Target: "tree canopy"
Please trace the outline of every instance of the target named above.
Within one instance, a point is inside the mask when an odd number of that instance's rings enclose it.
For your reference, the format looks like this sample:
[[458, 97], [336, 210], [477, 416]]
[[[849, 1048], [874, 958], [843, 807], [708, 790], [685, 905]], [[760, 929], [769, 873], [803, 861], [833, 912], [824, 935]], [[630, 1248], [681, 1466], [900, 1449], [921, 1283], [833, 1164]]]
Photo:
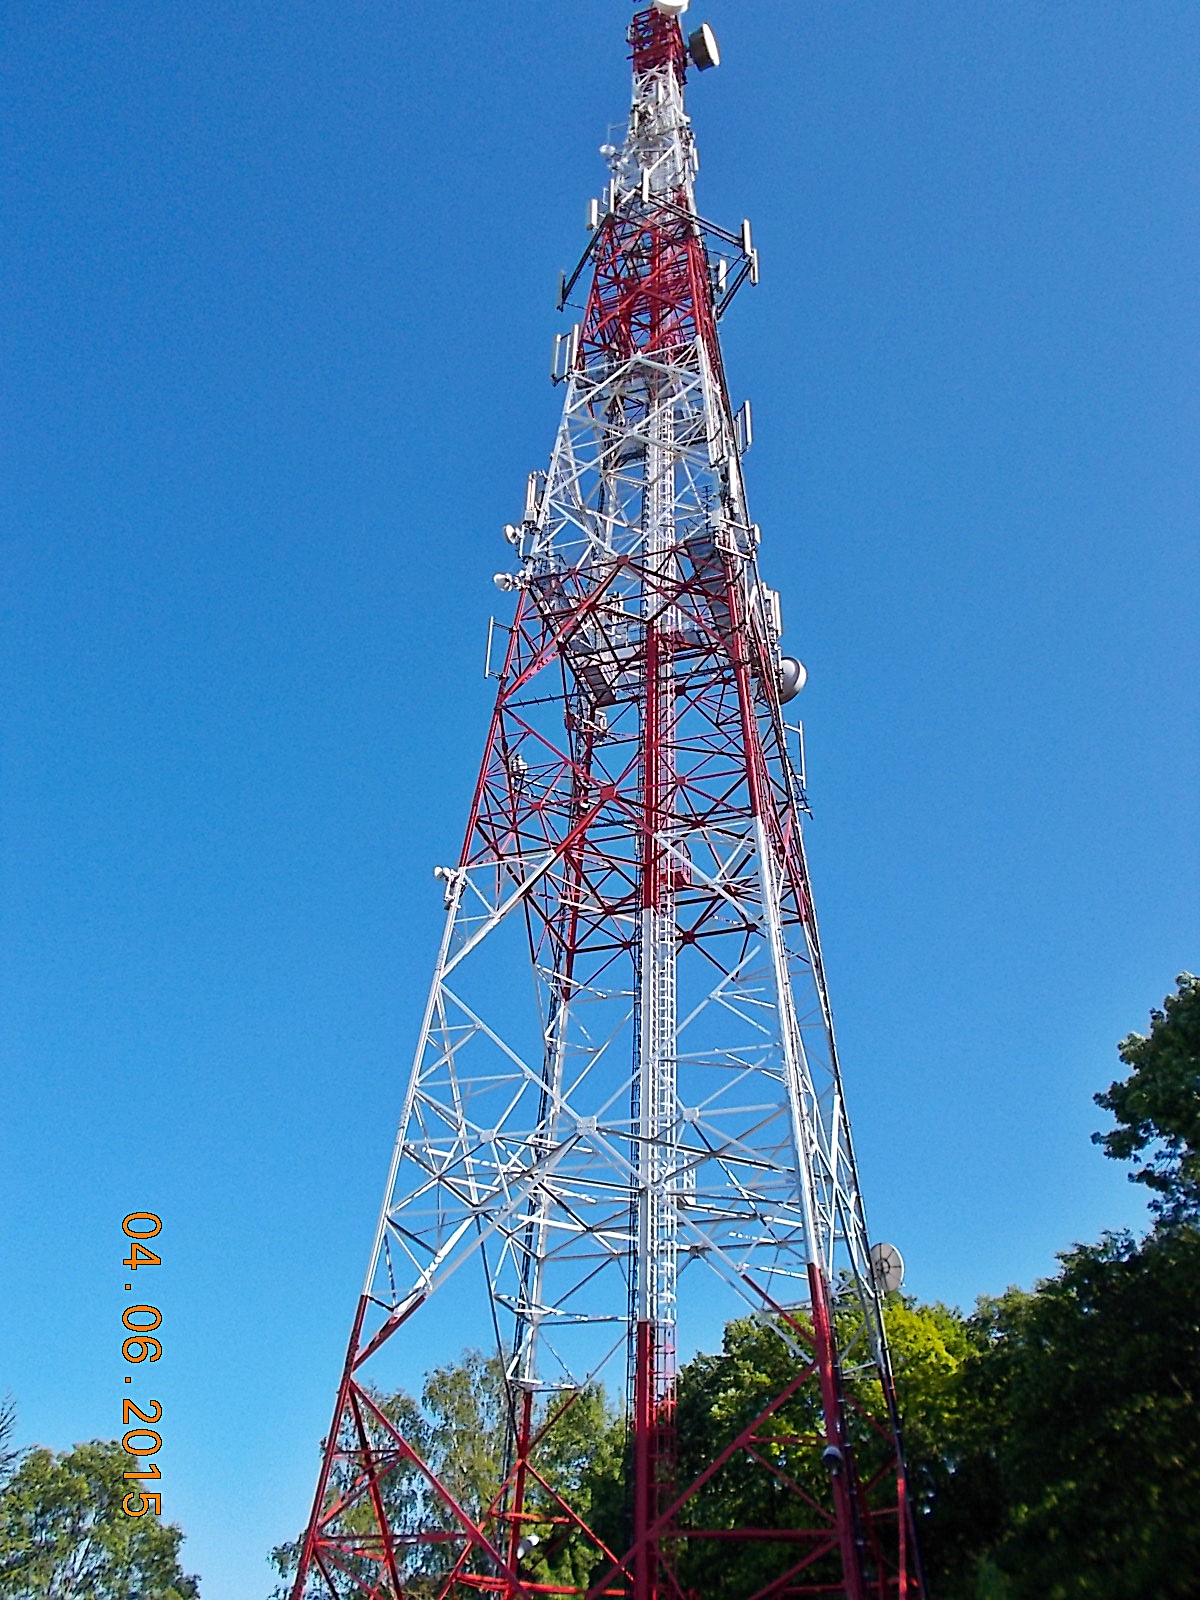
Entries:
[[1115, 1117], [1117, 1128], [1093, 1136], [1110, 1157], [1135, 1163], [1131, 1179], [1153, 1190], [1151, 1208], [1163, 1222], [1200, 1221], [1200, 978], [1185, 972], [1178, 977], [1176, 994], [1166, 996], [1162, 1010], [1152, 1010], [1150, 1034], [1130, 1033], [1118, 1047], [1121, 1060], [1133, 1070], [1126, 1079], [1112, 1083], [1108, 1090], [1095, 1096], [1096, 1103]]
[[1012, 1289], [1000, 1297], [983, 1299], [962, 1326], [971, 1350], [956, 1374], [956, 1399], [941, 1440], [928, 1434], [937, 1451], [921, 1463], [934, 1486], [926, 1504], [926, 1551], [938, 1600], [972, 1600], [989, 1592], [1016, 1600], [1181, 1600], [1195, 1596], [1200, 1557], [1200, 1430], [1200, 1232], [1181, 1227], [1156, 1232], [1140, 1245], [1124, 1234], [1066, 1253], [1059, 1273], [1030, 1292]]
[[122, 1511], [122, 1501], [131, 1488], [122, 1475], [137, 1463], [117, 1442], [96, 1440], [59, 1455], [44, 1447], [28, 1451], [17, 1464], [10, 1453], [0, 1486], [0, 1592], [9, 1600], [199, 1600], [198, 1580], [183, 1573], [177, 1561], [182, 1532], [149, 1512], [135, 1519]]
[[[591, 1544], [562, 1530], [552, 1494], [567, 1494], [576, 1510], [609, 1526], [620, 1513], [620, 1462], [625, 1430], [598, 1387], [546, 1399], [535, 1414], [534, 1431], [542, 1435], [536, 1464], [549, 1489], [532, 1485], [523, 1532], [530, 1545], [521, 1570], [533, 1583], [583, 1585], [600, 1558]], [[470, 1350], [459, 1360], [427, 1373], [419, 1401], [405, 1391], [371, 1396], [380, 1413], [402, 1434], [449, 1495], [479, 1525], [488, 1526], [501, 1478], [510, 1413], [500, 1360]], [[399, 1532], [456, 1526], [451, 1510], [416, 1464], [402, 1462], [379, 1484], [391, 1527]], [[406, 1596], [435, 1595], [441, 1586], [439, 1577], [455, 1559], [455, 1544], [450, 1540], [441, 1546], [419, 1545], [410, 1550], [404, 1571]], [[283, 1581], [274, 1592], [282, 1600], [288, 1595], [299, 1554], [299, 1541], [276, 1547], [270, 1558]], [[383, 1430], [370, 1416], [365, 1424], [375, 1436]]]
[[6, 1480], [19, 1458], [20, 1452], [11, 1446], [10, 1441], [15, 1428], [16, 1414], [15, 1405], [10, 1395], [6, 1396], [0, 1403], [0, 1485]]

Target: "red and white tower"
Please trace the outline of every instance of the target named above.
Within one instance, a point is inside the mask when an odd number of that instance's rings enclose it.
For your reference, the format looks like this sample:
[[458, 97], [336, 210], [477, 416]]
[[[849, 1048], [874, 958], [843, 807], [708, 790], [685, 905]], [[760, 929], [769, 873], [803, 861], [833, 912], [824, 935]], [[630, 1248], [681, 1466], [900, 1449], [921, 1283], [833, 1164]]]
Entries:
[[[498, 691], [460, 858], [442, 878], [447, 912], [381, 1210], [292, 1596], [342, 1600], [557, 1594], [642, 1600], [757, 1600], [819, 1593], [855, 1599], [921, 1596], [882, 1316], [846, 1112], [801, 830], [806, 808], [785, 711], [804, 670], [781, 653], [779, 597], [763, 584], [742, 469], [750, 416], [732, 412], [718, 338], [718, 319], [758, 263], [747, 225], [732, 233], [701, 220], [694, 206], [696, 151], [683, 97], [688, 68], [716, 65], [716, 42], [705, 26], [686, 41], [679, 20], [688, 0], [658, 0], [632, 17], [633, 106], [624, 144], [606, 148], [611, 180], [590, 218], [591, 241], [561, 300], [588, 286], [580, 320], [555, 348], [564, 411], [547, 472], [532, 474], [501, 588], [515, 593], [515, 614], [494, 651]], [[490, 1503], [472, 1509], [455, 1498], [381, 1399], [410, 1330], [440, 1316], [445, 1350], [489, 1344], [503, 1362], [509, 1443]], [[759, 1319], [778, 1343], [780, 1384], [721, 1437], [676, 1448], [676, 1364], [738, 1316]], [[579, 1394], [599, 1383], [627, 1405], [625, 1509], [603, 1530], [551, 1473], [556, 1428]], [[753, 1548], [753, 1587], [730, 1589], [729, 1557]], [[712, 1524], [718, 1487], [736, 1482], [739, 1517]]]

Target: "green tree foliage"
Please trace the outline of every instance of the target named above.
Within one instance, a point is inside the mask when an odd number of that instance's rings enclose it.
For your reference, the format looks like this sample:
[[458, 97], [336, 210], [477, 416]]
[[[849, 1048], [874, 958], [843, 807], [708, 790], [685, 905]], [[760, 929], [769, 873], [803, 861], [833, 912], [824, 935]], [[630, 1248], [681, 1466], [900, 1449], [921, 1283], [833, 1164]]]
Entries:
[[[885, 1305], [885, 1321], [903, 1430], [909, 1487], [919, 1518], [926, 1522], [944, 1487], [951, 1455], [966, 1430], [971, 1401], [963, 1389], [962, 1372], [973, 1351], [968, 1325], [961, 1313], [942, 1304], [922, 1305], [910, 1297], [892, 1294]], [[876, 1403], [882, 1415], [881, 1397]]]
[[[371, 1398], [454, 1501], [488, 1536], [505, 1548], [509, 1534], [496, 1515], [510, 1424], [509, 1403], [501, 1361], [470, 1350], [460, 1362], [439, 1367], [427, 1375], [419, 1402], [404, 1391]], [[554, 1497], [558, 1493], [586, 1519], [592, 1511], [593, 1496], [608, 1496], [610, 1516], [623, 1438], [598, 1387], [547, 1399], [535, 1413], [533, 1462], [549, 1489], [534, 1480], [529, 1484], [526, 1503], [529, 1517], [520, 1530], [530, 1545], [521, 1572], [535, 1582], [584, 1584], [600, 1553], [565, 1520]], [[385, 1430], [368, 1418], [367, 1427], [373, 1445], [391, 1465], [379, 1485], [391, 1528], [402, 1534], [459, 1529], [454, 1510], [415, 1463], [400, 1461]], [[440, 1575], [459, 1552], [457, 1544], [409, 1545], [406, 1595], [437, 1594]], [[272, 1550], [271, 1559], [283, 1580], [275, 1595], [285, 1597], [299, 1558], [299, 1540]], [[356, 1510], [364, 1531], [372, 1527], [372, 1508], [364, 1502]], [[338, 1480], [331, 1485], [331, 1499], [343, 1485]], [[363, 1576], [374, 1570], [372, 1562], [363, 1562]]]
[[1136, 1164], [1131, 1178], [1153, 1190], [1152, 1208], [1163, 1222], [1200, 1221], [1200, 979], [1185, 972], [1178, 977], [1176, 994], [1166, 996], [1162, 1010], [1152, 1010], [1150, 1035], [1130, 1034], [1119, 1046], [1120, 1059], [1133, 1070], [1129, 1076], [1095, 1097], [1096, 1103], [1115, 1117], [1117, 1129], [1093, 1136], [1109, 1156]]
[[[498, 1362], [469, 1351], [460, 1363], [440, 1367], [427, 1375], [420, 1403], [403, 1390], [390, 1395], [372, 1393], [372, 1401], [475, 1523], [484, 1519], [500, 1476], [506, 1423], [503, 1401], [503, 1381]], [[402, 1537], [423, 1530], [445, 1530], [454, 1526], [453, 1512], [416, 1464], [398, 1457], [387, 1432], [368, 1411], [363, 1418], [371, 1445], [392, 1463], [381, 1479], [379, 1488], [391, 1528]], [[436, 1593], [436, 1577], [448, 1548], [444, 1545], [431, 1553], [415, 1548], [406, 1571], [414, 1594]], [[273, 1549], [271, 1559], [284, 1582], [275, 1589], [276, 1596], [287, 1596], [301, 1550], [299, 1539]], [[366, 1533], [373, 1527], [371, 1506], [363, 1501], [347, 1516]], [[348, 1469], [343, 1464], [336, 1472], [328, 1493], [331, 1500], [347, 1487]], [[343, 1446], [351, 1451], [358, 1445], [348, 1422]], [[373, 1564], [363, 1561], [362, 1576], [369, 1576]]]
[[19, 1458], [19, 1452], [9, 1444], [15, 1428], [16, 1410], [11, 1395], [7, 1395], [0, 1403], [0, 1486], [5, 1481]]
[[[825, 1443], [817, 1384], [808, 1380], [755, 1431], [751, 1450], [739, 1450], [708, 1482], [688, 1508], [688, 1520], [696, 1527], [797, 1529], [827, 1525], [832, 1513], [831, 1479], [821, 1455]], [[693, 1481], [704, 1465], [739, 1436], [796, 1378], [806, 1363], [771, 1320], [746, 1318], [728, 1324], [719, 1354], [700, 1354], [682, 1368], [678, 1382], [678, 1446], [681, 1484]], [[884, 1308], [899, 1400], [915, 1459], [925, 1465], [913, 1487], [920, 1505], [929, 1502], [934, 1481], [929, 1467], [956, 1429], [960, 1401], [957, 1377], [970, 1349], [961, 1316], [943, 1306], [922, 1306], [893, 1294]], [[684, 1583], [709, 1600], [739, 1600], [779, 1578], [790, 1560], [784, 1545], [727, 1539], [688, 1546], [680, 1560]], [[853, 1405], [850, 1414], [852, 1440], [861, 1480], [870, 1482], [889, 1451], [889, 1421], [879, 1381], [852, 1375], [862, 1353], [863, 1323], [848, 1295], [837, 1314], [837, 1329]], [[837, 1582], [838, 1558], [833, 1554], [824, 1566], [812, 1566], [809, 1579]], [[893, 1478], [887, 1476], [880, 1485], [881, 1502], [894, 1506]], [[806, 1330], [806, 1318], [795, 1312], [792, 1320]], [[760, 1468], [765, 1459], [779, 1474]]]
[[1183, 1226], [1159, 1230], [1139, 1246], [1127, 1236], [1113, 1236], [1065, 1255], [1061, 1272], [1029, 1293], [1011, 1289], [1002, 1298], [983, 1300], [965, 1327], [975, 1349], [960, 1370], [960, 1395], [941, 1455], [926, 1544], [938, 1595], [947, 1600], [979, 1596], [981, 1577], [1014, 1600], [1193, 1600], [1200, 1590], [1200, 1429], [1200, 1232]]
[[136, 1461], [115, 1442], [92, 1441], [59, 1456], [46, 1449], [33, 1449], [16, 1465], [10, 1460], [0, 1492], [0, 1592], [9, 1600], [199, 1600], [198, 1579], [184, 1575], [177, 1560], [182, 1532], [151, 1514], [132, 1519], [122, 1511], [122, 1500], [131, 1487], [121, 1474], [136, 1467]]
[[[631, 1454], [624, 1415], [607, 1406], [602, 1391], [591, 1389], [545, 1401], [537, 1415], [532, 1459], [543, 1482], [529, 1482], [522, 1533], [529, 1545], [520, 1569], [533, 1584], [584, 1588], [601, 1577], [607, 1563], [594, 1541], [565, 1515], [560, 1495], [612, 1552], [627, 1550], [632, 1536], [626, 1486]], [[461, 1362], [440, 1367], [427, 1376], [419, 1402], [403, 1392], [374, 1400], [469, 1515], [495, 1539], [505, 1539], [495, 1515], [509, 1419], [501, 1363], [470, 1351]], [[786, 1475], [783, 1479], [757, 1466], [751, 1451], [737, 1451], [688, 1508], [692, 1526], [782, 1528], [813, 1526], [814, 1506], [830, 1507], [831, 1491], [816, 1383], [809, 1380], [756, 1430], [752, 1448]], [[785, 1339], [773, 1321], [747, 1318], [729, 1324], [720, 1353], [693, 1357], [678, 1375], [678, 1483], [687, 1484], [797, 1377], [808, 1360], [796, 1352], [804, 1334]], [[962, 1319], [942, 1306], [920, 1307], [893, 1295], [886, 1311], [902, 1404], [908, 1407], [914, 1436], [927, 1451], [946, 1436], [958, 1399], [952, 1381], [967, 1351]], [[711, 1600], [744, 1600], [787, 1565], [788, 1546], [721, 1540], [682, 1546], [681, 1570], [685, 1586]], [[401, 1534], [452, 1528], [453, 1517], [418, 1469], [395, 1460], [381, 1487], [391, 1526]], [[854, 1443], [866, 1477], [884, 1445], [876, 1424], [887, 1426], [879, 1385], [859, 1381], [854, 1390], [864, 1412]], [[415, 1548], [406, 1575], [407, 1595], [437, 1594], [448, 1546]], [[852, 1360], [862, 1337], [861, 1320], [845, 1308], [839, 1312], [839, 1335]], [[295, 1573], [299, 1542], [276, 1548], [271, 1557], [284, 1581]], [[388, 1441], [375, 1429], [374, 1442], [386, 1451]], [[370, 1527], [370, 1509], [362, 1507], [363, 1529]], [[286, 1581], [275, 1590], [281, 1600], [289, 1593]]]
[[[814, 1384], [805, 1382], [770, 1417], [756, 1427], [750, 1449], [736, 1449], [687, 1506], [686, 1526], [727, 1531], [741, 1527], [784, 1529], [809, 1523], [810, 1507], [784, 1481], [793, 1483], [823, 1509], [830, 1497], [830, 1476], [820, 1463], [819, 1405]], [[698, 1355], [682, 1367], [677, 1382], [678, 1477], [681, 1485], [692, 1484], [707, 1464], [734, 1443], [793, 1381], [805, 1362], [772, 1323], [747, 1317], [727, 1325], [720, 1353]], [[787, 1547], [768, 1541], [745, 1542], [729, 1539], [686, 1542], [680, 1554], [680, 1568], [684, 1590], [726, 1600], [754, 1593], [779, 1575], [789, 1563]]]
[[565, 1519], [557, 1495], [612, 1549], [619, 1544], [624, 1506], [625, 1427], [623, 1418], [608, 1407], [602, 1389], [590, 1388], [555, 1400], [541, 1412], [544, 1436], [531, 1458], [553, 1493], [534, 1485], [527, 1506], [538, 1519], [525, 1523], [523, 1532], [536, 1536], [539, 1542], [522, 1563], [522, 1574], [533, 1582], [550, 1585], [575, 1585], [584, 1589], [605, 1563], [593, 1540]]

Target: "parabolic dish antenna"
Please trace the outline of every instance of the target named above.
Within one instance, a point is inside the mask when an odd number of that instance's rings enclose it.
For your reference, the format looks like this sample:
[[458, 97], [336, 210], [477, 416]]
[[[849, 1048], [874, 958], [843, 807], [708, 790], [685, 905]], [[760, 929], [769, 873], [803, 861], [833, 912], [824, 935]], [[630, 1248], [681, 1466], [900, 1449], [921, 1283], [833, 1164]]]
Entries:
[[894, 1292], [900, 1288], [904, 1279], [904, 1263], [900, 1252], [894, 1245], [880, 1241], [871, 1247], [870, 1258], [873, 1277], [878, 1292], [883, 1295]]
[[688, 39], [688, 53], [696, 67], [702, 71], [720, 66], [719, 45], [709, 24], [704, 23]]
[[680, 17], [688, 8], [690, 0], [653, 0], [653, 7], [660, 12], [669, 16]]
[[803, 664], [793, 657], [783, 657], [780, 662], [781, 672], [780, 704], [788, 703], [800, 693], [807, 681], [807, 671]]

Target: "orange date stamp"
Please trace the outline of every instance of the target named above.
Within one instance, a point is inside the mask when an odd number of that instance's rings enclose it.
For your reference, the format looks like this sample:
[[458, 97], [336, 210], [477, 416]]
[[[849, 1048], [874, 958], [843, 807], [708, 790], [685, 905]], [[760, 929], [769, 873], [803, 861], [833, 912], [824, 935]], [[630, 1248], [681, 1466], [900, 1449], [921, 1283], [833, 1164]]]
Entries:
[[[151, 1458], [161, 1449], [162, 1439], [154, 1427], [161, 1422], [162, 1408], [158, 1399], [147, 1399], [145, 1410], [130, 1397], [124, 1397], [122, 1419], [126, 1430], [121, 1442], [126, 1452], [137, 1459], [137, 1469], [124, 1472], [123, 1478], [137, 1482], [138, 1487], [125, 1495], [121, 1507], [129, 1517], [142, 1517], [149, 1511], [161, 1516], [161, 1491], [148, 1492], [144, 1484], [161, 1480], [160, 1466]], [[163, 1344], [151, 1335], [161, 1329], [162, 1317], [160, 1310], [151, 1304], [130, 1304], [122, 1313], [122, 1323], [128, 1334], [122, 1342], [123, 1359], [133, 1365], [160, 1360]], [[122, 1229], [130, 1243], [129, 1254], [121, 1261], [131, 1274], [143, 1268], [161, 1266], [161, 1258], [145, 1242], [158, 1236], [162, 1227], [161, 1218], [150, 1212], [134, 1212], [123, 1218]], [[134, 1282], [125, 1283], [126, 1292], [133, 1292]], [[133, 1383], [131, 1374], [124, 1377], [126, 1386]]]

